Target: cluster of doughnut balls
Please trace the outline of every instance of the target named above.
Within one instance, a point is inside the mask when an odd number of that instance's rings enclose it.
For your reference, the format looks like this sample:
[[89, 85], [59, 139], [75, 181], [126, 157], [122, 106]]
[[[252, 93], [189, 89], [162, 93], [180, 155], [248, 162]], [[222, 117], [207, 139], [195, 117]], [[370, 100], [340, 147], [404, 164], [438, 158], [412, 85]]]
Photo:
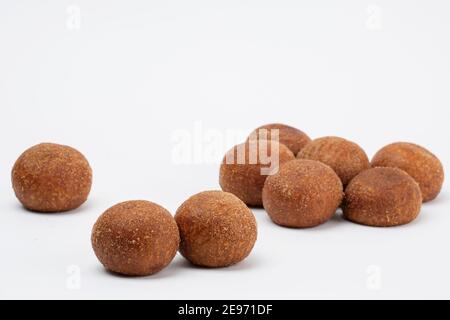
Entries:
[[[414, 144], [401, 142], [391, 144], [378, 151], [370, 163], [365, 151], [355, 143], [339, 137], [325, 137], [313, 140], [300, 130], [283, 124], [269, 124], [256, 129], [246, 142], [231, 149], [225, 156], [220, 169], [220, 185], [223, 191], [207, 191], [192, 196], [179, 207], [174, 217], [160, 205], [147, 201], [130, 201], [117, 204], [102, 214], [93, 227], [91, 240], [95, 254], [107, 270], [129, 276], [146, 276], [160, 271], [172, 261], [178, 251], [194, 265], [210, 268], [231, 266], [243, 260], [251, 253], [258, 235], [255, 217], [249, 207], [264, 207], [273, 222], [282, 226], [294, 228], [305, 228], [317, 226], [327, 221], [341, 208], [346, 219], [359, 224], [378, 227], [387, 227], [407, 224], [418, 216], [422, 203], [435, 199], [442, 188], [444, 177], [443, 166], [437, 157], [424, 148]], [[35, 146], [24, 152], [15, 163], [12, 173], [13, 187], [17, 197], [26, 209], [38, 212], [62, 212], [76, 209], [87, 200], [92, 185], [92, 170], [86, 158], [72, 147], [47, 143]], [[254, 158], [250, 151], [256, 146], [256, 151], [263, 146], [269, 154], [277, 152], [277, 163], [270, 163], [258, 152]], [[270, 174], [262, 174], [262, 169], [272, 167]], [[240, 156], [241, 162], [228, 161]], [[277, 139], [271, 140], [272, 132], [276, 132]]]

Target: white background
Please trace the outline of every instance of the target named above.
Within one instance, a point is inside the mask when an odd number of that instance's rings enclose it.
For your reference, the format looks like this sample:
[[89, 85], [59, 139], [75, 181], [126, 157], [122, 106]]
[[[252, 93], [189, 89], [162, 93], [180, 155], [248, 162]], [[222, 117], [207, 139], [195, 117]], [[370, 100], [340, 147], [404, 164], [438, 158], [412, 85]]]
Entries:
[[[419, 218], [410, 225], [388, 229], [364, 227], [345, 221], [339, 216], [318, 228], [303, 230], [285, 229], [272, 224], [263, 210], [254, 210], [259, 226], [259, 238], [251, 256], [242, 263], [228, 269], [206, 270], [192, 267], [178, 255], [168, 268], [155, 276], [144, 278], [118, 277], [105, 272], [91, 250], [90, 234], [93, 223], [104, 210], [120, 201], [135, 199], [147, 199], [161, 204], [172, 212], [189, 196], [201, 191], [218, 188], [218, 164], [207, 160], [218, 160], [234, 142], [224, 138], [228, 132], [235, 133], [238, 141], [258, 125], [270, 122], [284, 122], [298, 127], [313, 137], [336, 134], [359, 143], [370, 157], [385, 144], [396, 141], [412, 141], [427, 147], [440, 157], [445, 167], [449, 169], [450, 153], [448, 145], [450, 110], [450, 5], [448, 1], [380, 1], [288, 0], [168, 1], [90, 1], [86, 0], [62, 1], [3, 0], [0, 6], [0, 298], [141, 298], [145, 299], [250, 298], [450, 298], [450, 258], [447, 250], [450, 240], [450, 198], [447, 184], [437, 201], [425, 205]], [[11, 189], [10, 172], [15, 160], [26, 148], [43, 141], [68, 144], [83, 152], [93, 166], [95, 182], [89, 201], [75, 212], [55, 215], [30, 213], [21, 208]], [[180, 164], [174, 158], [179, 130], [192, 134], [192, 147], [201, 156], [195, 162]]]

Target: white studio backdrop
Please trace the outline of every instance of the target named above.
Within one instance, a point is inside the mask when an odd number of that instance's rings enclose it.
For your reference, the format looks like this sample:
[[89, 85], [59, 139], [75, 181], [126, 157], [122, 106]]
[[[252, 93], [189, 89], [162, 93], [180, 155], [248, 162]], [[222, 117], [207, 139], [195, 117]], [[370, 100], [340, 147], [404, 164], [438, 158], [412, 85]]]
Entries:
[[[0, 3], [0, 243], [0, 298], [130, 298], [155, 299], [248, 298], [252, 299], [353, 298], [448, 298], [450, 259], [447, 253], [450, 221], [447, 183], [437, 201], [425, 205], [419, 218], [410, 225], [388, 229], [363, 227], [344, 221], [340, 215], [318, 228], [303, 230], [285, 229], [272, 224], [263, 210], [254, 210], [259, 226], [259, 238], [253, 254], [241, 264], [227, 269], [209, 270], [193, 268], [178, 256], [168, 268], [151, 278], [127, 278], [114, 276], [104, 271], [91, 250], [90, 233], [93, 223], [104, 210], [120, 201], [143, 198], [159, 203], [174, 213], [182, 202], [197, 192], [218, 188], [218, 163], [227, 150], [258, 126], [270, 122], [280, 122], [296, 126], [314, 138], [327, 135], [343, 136], [360, 144], [371, 157], [382, 146], [395, 141], [410, 141], [425, 146], [439, 156], [445, 168], [449, 168], [450, 154], [448, 146], [450, 110], [450, 3], [446, 1], [325, 0], [319, 1], [180, 1], [86, 1], [4, 1]], [[94, 185], [89, 201], [75, 212], [57, 215], [42, 215], [23, 211], [11, 190], [10, 172], [15, 159], [28, 147], [43, 141], [71, 145], [85, 154], [94, 170]], [[179, 149], [187, 151], [180, 160]]]

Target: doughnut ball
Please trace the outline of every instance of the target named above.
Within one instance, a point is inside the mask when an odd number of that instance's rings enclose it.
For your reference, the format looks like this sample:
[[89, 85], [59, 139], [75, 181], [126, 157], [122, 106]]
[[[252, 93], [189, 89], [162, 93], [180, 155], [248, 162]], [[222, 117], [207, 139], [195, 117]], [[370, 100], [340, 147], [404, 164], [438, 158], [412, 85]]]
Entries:
[[402, 170], [396, 168], [378, 167], [364, 171], [352, 180], [345, 190], [345, 198], [343, 204], [343, 209], [344, 215], [348, 220], [365, 225], [379, 227], [386, 227], [406, 224], [414, 220], [418, 215], [421, 209], [422, 199], [421, 192], [419, 186], [412, 177]]
[[[249, 137], [248, 140], [252, 138], [258, 140], [260, 137], [260, 133], [265, 137], [263, 138], [267, 140], [271, 140], [271, 134], [273, 128], [279, 130], [279, 142], [285, 145], [292, 151], [294, 155], [297, 155], [300, 150], [308, 143], [311, 141], [310, 137], [299, 129], [287, 125], [276, 123], [272, 124], [268, 124], [255, 129]], [[262, 128], [268, 131], [261, 131]]]
[[294, 160], [282, 165], [278, 173], [267, 178], [263, 191], [263, 199], [264, 207], [272, 220], [277, 224], [285, 227], [300, 228], [314, 227], [323, 223], [330, 219], [335, 213], [343, 198], [343, 189], [342, 182], [333, 170], [328, 166], [320, 162], [311, 160]]
[[424, 203], [430, 201], [436, 198], [440, 192], [444, 181], [444, 170], [440, 161], [436, 156], [426, 149], [415, 144], [402, 142], [397, 142], [384, 147], [372, 158], [372, 167], [395, 167], [403, 170], [416, 180], [420, 187]]
[[12, 182], [13, 188], [18, 199], [26, 209], [33, 211], [49, 213], [69, 211], [77, 208], [83, 204], [87, 199], [91, 189], [92, 181], [92, 170], [86, 158], [78, 151], [68, 146], [49, 143], [44, 143], [35, 146], [25, 151], [16, 162], [12, 171]]
[[370, 166], [369, 160], [363, 149], [355, 143], [339, 137], [322, 137], [311, 142], [301, 150], [297, 157], [299, 159], [306, 159], [319, 161], [331, 167], [337, 174], [340, 178], [345, 187], [351, 180], [353, 178], [362, 171], [368, 169]]
[[116, 205], [109, 209], [99, 217], [93, 228], [91, 239], [93, 249], [97, 257], [107, 270], [116, 273], [129, 276], [145, 276], [155, 274], [167, 266], [174, 258], [178, 250], [180, 239], [177, 225], [171, 214], [164, 208], [154, 203], [146, 201], [128, 201]]
[[194, 265], [213, 268], [231, 266], [243, 260], [250, 254], [257, 238], [257, 226], [255, 218], [251, 210], [238, 198], [232, 194], [220, 191], [206, 191], [193, 196], [181, 205], [175, 216], [180, 232], [181, 239], [180, 250], [181, 254]]
[[[276, 172], [280, 164], [296, 159], [294, 155], [286, 146], [275, 141], [265, 141], [249, 142], [233, 147], [225, 156], [221, 165], [219, 182], [223, 191], [229, 192], [235, 195], [249, 206], [262, 207], [262, 190], [266, 179], [269, 174]], [[259, 156], [262, 152], [263, 157]]]

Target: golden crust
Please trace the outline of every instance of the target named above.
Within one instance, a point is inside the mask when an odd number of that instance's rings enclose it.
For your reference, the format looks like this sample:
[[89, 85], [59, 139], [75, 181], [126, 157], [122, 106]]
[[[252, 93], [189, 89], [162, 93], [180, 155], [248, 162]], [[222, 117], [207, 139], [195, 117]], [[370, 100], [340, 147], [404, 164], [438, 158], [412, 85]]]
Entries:
[[273, 129], [279, 129], [279, 142], [285, 145], [292, 151], [294, 155], [297, 155], [300, 150], [308, 143], [311, 141], [310, 137], [302, 131], [296, 128], [286, 125], [278, 123], [275, 123], [264, 125], [254, 130], [250, 136], [255, 133], [259, 140], [259, 130], [264, 129], [268, 130], [268, 138], [270, 138], [270, 131]]
[[[235, 195], [245, 203], [250, 206], [262, 206], [262, 190], [267, 176], [261, 173], [261, 168], [269, 168], [270, 165], [262, 165], [258, 155], [257, 164], [250, 164], [249, 155], [251, 149], [249, 142], [233, 147], [224, 157], [220, 170], [219, 182], [223, 191], [231, 193]], [[272, 141], [267, 141], [268, 156], [272, 156], [272, 147], [276, 148], [275, 144], [278, 145], [279, 155], [279, 164], [295, 159], [294, 155], [285, 145]], [[227, 163], [226, 159], [234, 155], [233, 159], [237, 159], [237, 152], [242, 148], [245, 152], [246, 155], [244, 164], [234, 163]]]
[[282, 165], [278, 173], [269, 177], [266, 181], [263, 192], [263, 199], [264, 207], [272, 220], [277, 224], [288, 227], [300, 228], [313, 227], [322, 224], [331, 218], [335, 213], [343, 198], [343, 187], [341, 181], [334, 171], [329, 167], [321, 162], [309, 160], [294, 160]]
[[421, 192], [418, 184], [404, 171], [396, 168], [378, 167], [363, 172], [353, 179], [347, 187], [345, 193], [345, 198], [343, 204], [344, 216], [351, 221], [369, 226], [384, 227], [394, 226], [406, 224], [414, 220], [418, 215], [421, 209], [422, 199]]
[[420, 187], [424, 203], [430, 201], [436, 198], [440, 192], [444, 181], [444, 170], [441, 162], [435, 155], [426, 149], [415, 144], [402, 142], [398, 142], [386, 146], [377, 152], [373, 158], [371, 163], [373, 167], [395, 167], [403, 170], [416, 180]]
[[165, 268], [174, 258], [178, 249], [180, 240], [178, 228], [172, 215], [162, 207], [149, 201], [128, 201], [116, 205], [109, 209], [99, 217], [93, 228], [91, 238], [92, 246], [96, 255], [105, 268], [113, 272], [130, 276], [144, 276], [151, 275]]
[[179, 228], [181, 237], [180, 251], [183, 256], [195, 265], [206, 267], [226, 267], [238, 263], [247, 257], [253, 249], [257, 236], [257, 226], [255, 218], [251, 210], [240, 200], [232, 194], [220, 191], [206, 191], [193, 196], [183, 203], [177, 211], [175, 218]]
[[345, 186], [358, 174], [362, 171], [368, 169], [370, 166], [369, 160], [363, 149], [355, 143], [339, 137], [323, 137], [314, 140], [307, 145], [302, 150], [297, 156], [298, 159], [306, 159], [319, 161], [331, 167], [337, 174], [340, 177], [343, 184]]
[[27, 209], [39, 212], [61, 212], [71, 210], [79, 207], [86, 201], [90, 192], [92, 183], [92, 170], [86, 158], [79, 152], [71, 147], [48, 143], [44, 143], [35, 146], [25, 151], [16, 162], [12, 171], [12, 182], [13, 188], [18, 199]]

